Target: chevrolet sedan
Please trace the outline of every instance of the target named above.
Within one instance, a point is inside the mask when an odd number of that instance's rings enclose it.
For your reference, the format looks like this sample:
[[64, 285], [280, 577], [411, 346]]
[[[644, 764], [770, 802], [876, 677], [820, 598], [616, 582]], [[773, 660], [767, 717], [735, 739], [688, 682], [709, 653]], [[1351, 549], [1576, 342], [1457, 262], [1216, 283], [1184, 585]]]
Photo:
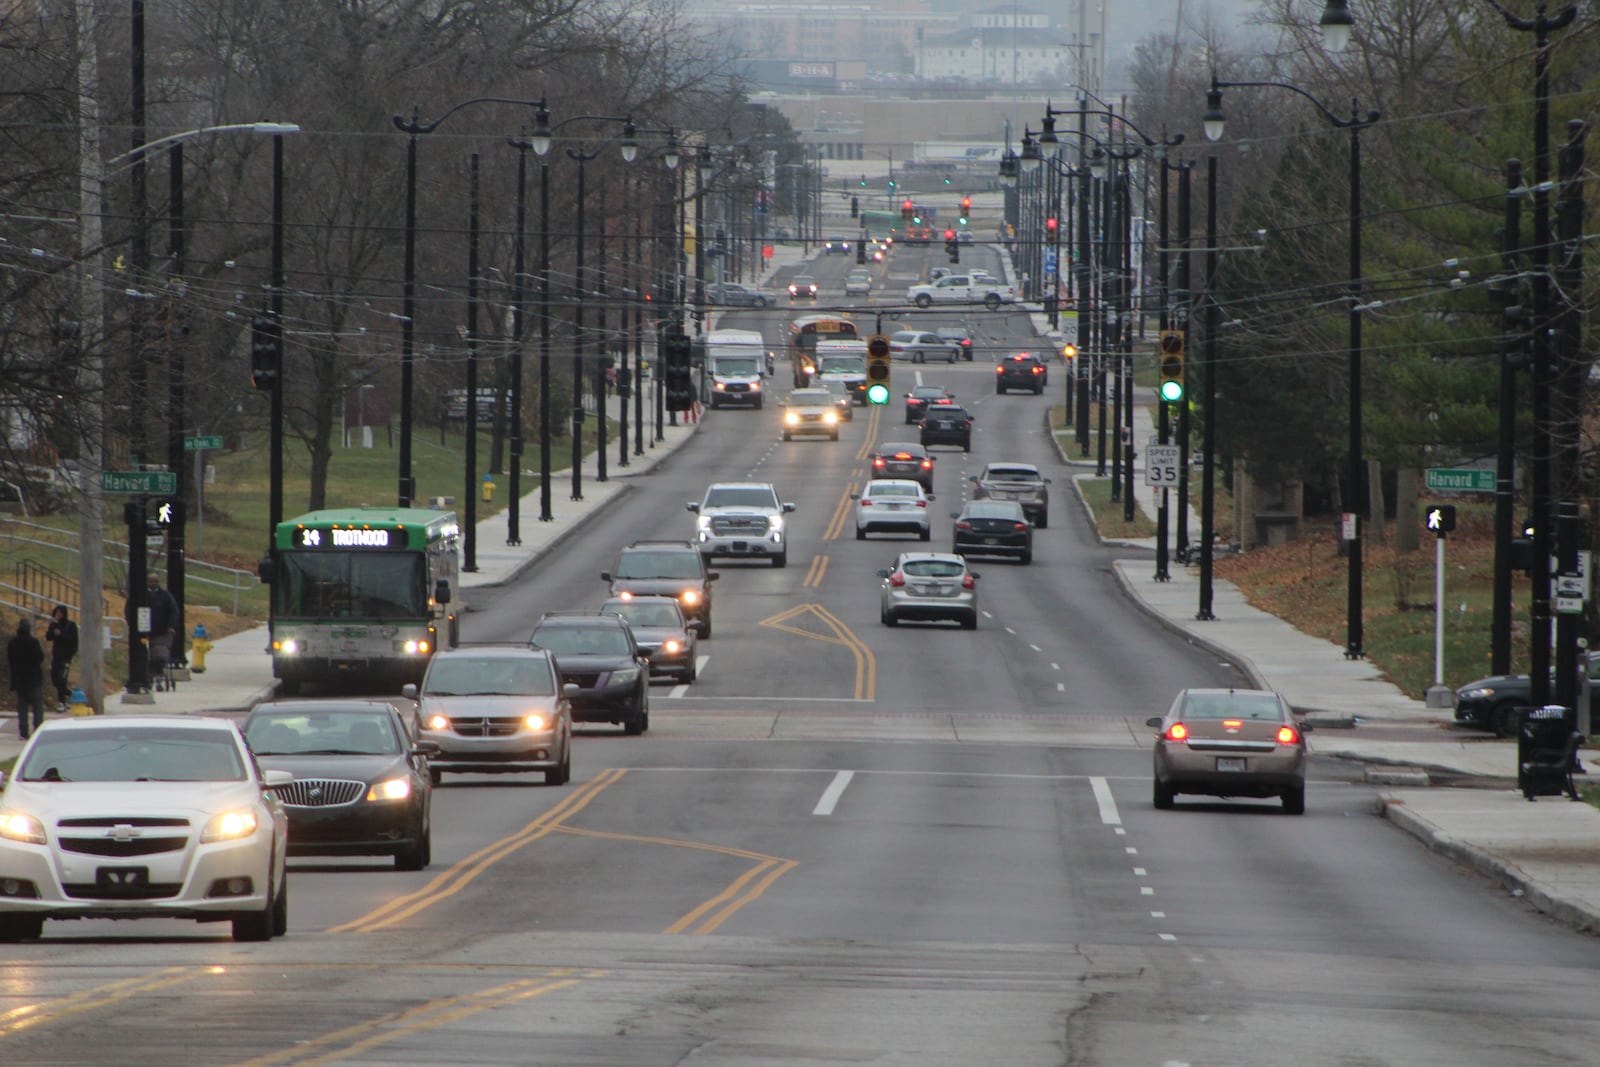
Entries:
[[287, 931], [286, 855], [289, 820], [275, 792], [292, 778], [285, 771], [259, 770], [238, 728], [228, 720], [198, 716], [110, 715], [48, 721], [32, 734], [0, 798], [0, 942], [39, 939], [46, 919], [166, 917], [230, 923], [235, 941], [266, 941]]
[[1264, 690], [1188, 689], [1180, 692], [1164, 717], [1151, 717], [1145, 725], [1159, 729], [1154, 746], [1153, 804], [1157, 809], [1171, 809], [1176, 796], [1183, 793], [1221, 797], [1280, 798], [1285, 814], [1300, 815], [1305, 811], [1306, 733], [1312, 728], [1296, 721], [1287, 702], [1278, 693]]
[[987, 465], [973, 480], [972, 499], [992, 499], [1018, 502], [1031, 523], [1041, 529], [1048, 528], [1049, 508], [1049, 479], [1044, 477], [1035, 465], [1016, 462], [995, 462]]

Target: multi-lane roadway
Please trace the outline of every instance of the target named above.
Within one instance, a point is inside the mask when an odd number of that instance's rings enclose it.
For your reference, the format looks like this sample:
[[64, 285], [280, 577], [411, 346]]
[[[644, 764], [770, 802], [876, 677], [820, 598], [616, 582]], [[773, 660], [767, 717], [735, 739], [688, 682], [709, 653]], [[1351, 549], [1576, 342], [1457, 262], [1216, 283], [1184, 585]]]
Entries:
[[[1375, 816], [1370, 792], [1338, 767], [1315, 765], [1304, 818], [1282, 816], [1277, 804], [1186, 799], [1171, 813], [1151, 809], [1146, 716], [1161, 712], [1181, 686], [1243, 684], [1235, 670], [1138, 613], [1120, 595], [1044, 433], [1045, 397], [993, 395], [993, 355], [1026, 341], [1027, 317], [1004, 311], [910, 313], [891, 306], [883, 325], [965, 322], [985, 346], [972, 364], [894, 367], [896, 402], [843, 424], [840, 440], [779, 442], [779, 410], [717, 412], [681, 451], [513, 585], [477, 598], [462, 630], [465, 640], [524, 640], [540, 611], [599, 605], [614, 553], [636, 537], [688, 537], [694, 518], [683, 507], [713, 480], [768, 480], [791, 502], [789, 567], [719, 561], [715, 633], [693, 686], [656, 686], [648, 735], [581, 732], [568, 787], [497, 777], [450, 776], [434, 796], [433, 867], [405, 874], [380, 861], [294, 861], [289, 936], [263, 945], [232, 944], [223, 928], [173, 922], [49, 924], [44, 941], [0, 948], [0, 1063], [8, 1064], [776, 1064], [1178, 1065], [1183, 1064], [1568, 1064], [1595, 1060], [1600, 944], [1551, 925], [1489, 885], [1436, 859]], [[944, 547], [968, 477], [991, 460], [1022, 459], [1050, 470], [1056, 503], [1031, 565], [980, 561], [981, 626], [880, 626], [876, 571], [916, 539], [855, 541], [850, 509], [877, 443], [908, 437], [897, 395], [916, 382], [947, 385], [978, 415], [972, 453], [939, 449], [934, 547]], [[892, 302], [939, 249], [899, 249], [877, 299]], [[825, 305], [840, 303], [848, 256], [816, 262]], [[789, 309], [726, 316], [780, 342]]]

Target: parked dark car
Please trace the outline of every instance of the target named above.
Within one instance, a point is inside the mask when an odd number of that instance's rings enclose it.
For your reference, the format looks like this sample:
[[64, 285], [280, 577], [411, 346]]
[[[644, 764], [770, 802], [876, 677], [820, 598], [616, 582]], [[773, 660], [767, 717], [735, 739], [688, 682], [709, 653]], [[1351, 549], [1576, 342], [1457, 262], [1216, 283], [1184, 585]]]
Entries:
[[649, 661], [636, 642], [627, 622], [615, 614], [576, 612], [550, 612], [542, 617], [529, 639], [529, 645], [549, 651], [554, 657], [563, 686], [572, 685], [579, 687], [570, 696], [573, 722], [621, 724], [628, 735], [641, 735], [649, 726]]
[[426, 754], [438, 748], [430, 741], [419, 741], [415, 711], [403, 715], [393, 704], [377, 700], [272, 701], [255, 705], [241, 727], [261, 769], [292, 772], [294, 780], [276, 789], [289, 821], [287, 855], [390, 855], [399, 870], [422, 870], [431, 862], [431, 789]]
[[[1457, 688], [1455, 695], [1454, 724], [1489, 731], [1503, 737], [1516, 737], [1520, 729], [1519, 709], [1531, 706], [1532, 696], [1531, 676], [1526, 673], [1481, 678]], [[1600, 654], [1589, 658], [1586, 669], [1591, 687], [1600, 687]], [[1552, 675], [1552, 692], [1554, 688], [1554, 679]]]
[[951, 512], [954, 523], [951, 552], [964, 557], [978, 555], [993, 555], [1017, 558], [1023, 564], [1031, 564], [1033, 553], [1033, 527], [1016, 501], [974, 500], [966, 503], [960, 512]]
[[926, 415], [920, 425], [920, 442], [925, 446], [939, 444], [960, 446], [964, 452], [970, 452], [973, 417], [969, 411], [957, 405], [938, 405]]

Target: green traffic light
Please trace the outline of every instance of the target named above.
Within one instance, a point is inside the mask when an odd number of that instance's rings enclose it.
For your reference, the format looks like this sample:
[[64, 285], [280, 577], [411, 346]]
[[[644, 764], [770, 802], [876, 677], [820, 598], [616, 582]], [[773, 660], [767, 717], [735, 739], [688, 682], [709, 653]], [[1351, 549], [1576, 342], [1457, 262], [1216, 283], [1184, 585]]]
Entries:
[[866, 394], [869, 405], [883, 405], [888, 403], [889, 397], [889, 390], [887, 386], [881, 383], [874, 383], [868, 386]]
[[1178, 402], [1182, 400], [1184, 395], [1184, 386], [1181, 381], [1173, 380], [1165, 380], [1160, 383], [1159, 394], [1161, 400], [1167, 402]]

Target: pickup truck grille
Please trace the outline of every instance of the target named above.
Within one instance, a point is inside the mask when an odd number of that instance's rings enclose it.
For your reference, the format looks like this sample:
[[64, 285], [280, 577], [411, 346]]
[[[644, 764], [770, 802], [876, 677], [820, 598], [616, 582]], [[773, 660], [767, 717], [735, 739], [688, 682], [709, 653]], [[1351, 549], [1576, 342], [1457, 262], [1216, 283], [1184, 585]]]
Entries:
[[725, 516], [720, 515], [712, 517], [711, 530], [714, 535], [720, 537], [763, 537], [769, 530], [769, 520], [764, 516]]

